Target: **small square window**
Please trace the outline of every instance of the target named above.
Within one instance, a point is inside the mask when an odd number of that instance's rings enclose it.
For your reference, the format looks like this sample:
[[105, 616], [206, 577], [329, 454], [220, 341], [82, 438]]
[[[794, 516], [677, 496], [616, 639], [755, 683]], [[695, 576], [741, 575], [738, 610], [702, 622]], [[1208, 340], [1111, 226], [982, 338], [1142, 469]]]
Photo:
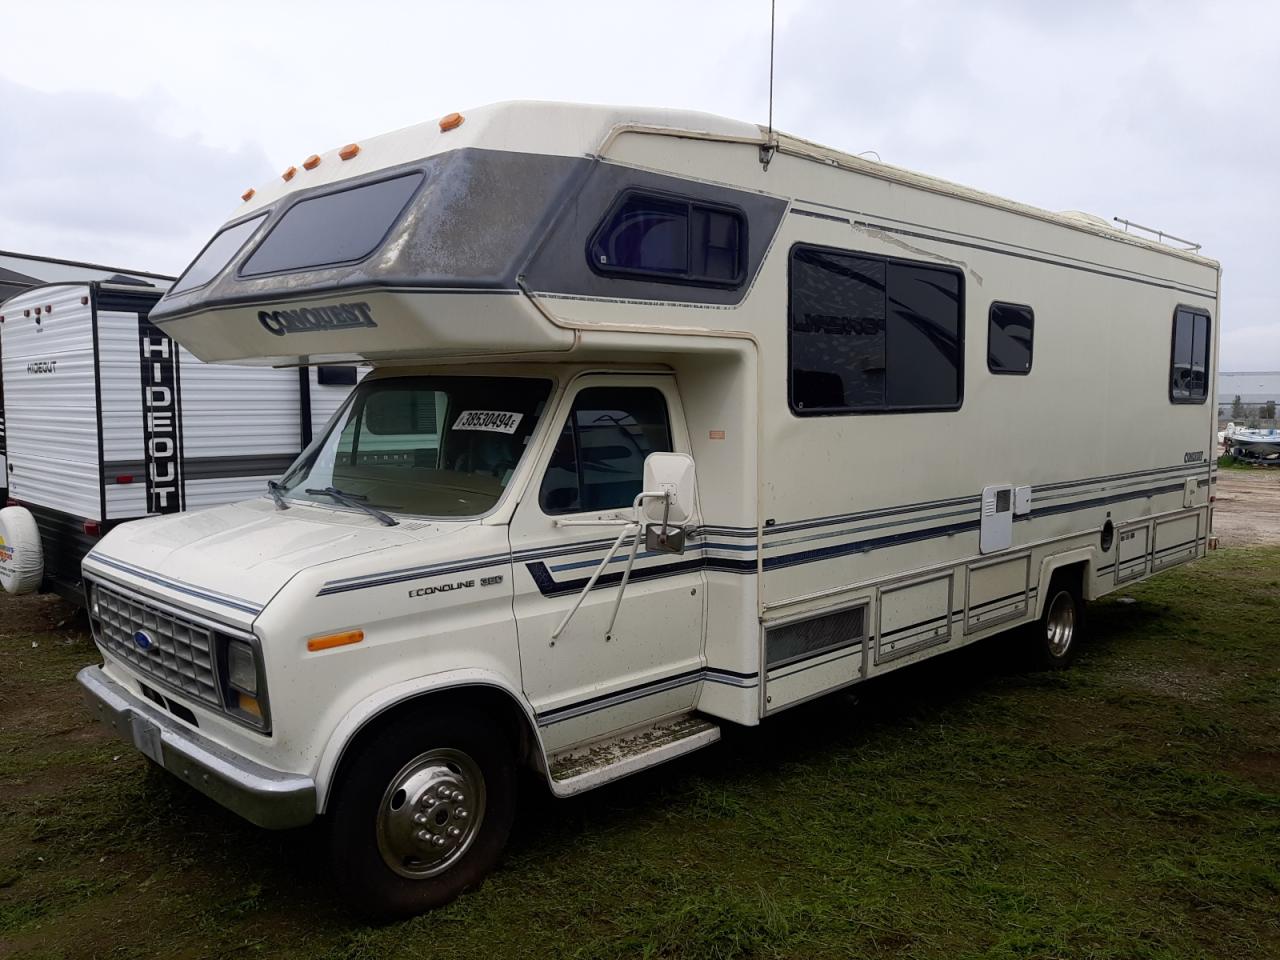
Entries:
[[1031, 371], [1033, 348], [1034, 314], [1030, 306], [993, 302], [989, 312], [988, 347], [988, 368], [992, 373], [1025, 375]]

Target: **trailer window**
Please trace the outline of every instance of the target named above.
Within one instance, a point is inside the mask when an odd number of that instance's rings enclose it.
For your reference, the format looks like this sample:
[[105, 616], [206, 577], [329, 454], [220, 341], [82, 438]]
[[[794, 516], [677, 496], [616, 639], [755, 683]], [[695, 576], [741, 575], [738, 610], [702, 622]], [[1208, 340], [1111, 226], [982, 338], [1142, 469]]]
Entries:
[[256, 276], [324, 267], [357, 261], [366, 257], [381, 245], [425, 178], [420, 172], [392, 178], [307, 198], [288, 208], [240, 270], [240, 276]]
[[253, 236], [266, 217], [266, 213], [225, 228], [215, 236], [176, 282], [170, 292], [174, 294], [186, 292], [206, 284], [229, 263]]
[[994, 374], [1026, 374], [1031, 372], [1034, 320], [1032, 307], [1008, 303], [992, 302], [989, 312], [988, 341], [988, 368]]
[[962, 277], [958, 271], [918, 263], [797, 245], [791, 257], [789, 336], [791, 409], [799, 415], [891, 411], [954, 409], [960, 405], [962, 386]]
[[584, 389], [576, 396], [570, 417], [566, 418], [542, 484], [539, 501], [545, 513], [553, 515], [579, 512], [629, 508], [642, 489], [644, 460], [651, 453], [672, 451], [671, 434], [665, 399], [659, 389], [599, 387]]
[[589, 248], [590, 264], [598, 273], [670, 282], [735, 286], [742, 282], [745, 221], [740, 210], [682, 198], [627, 192], [615, 204], [593, 236]]
[[1180, 306], [1175, 312], [1173, 323], [1171, 368], [1169, 389], [1171, 401], [1175, 403], [1204, 403], [1207, 397], [1209, 358], [1210, 319], [1207, 313]]

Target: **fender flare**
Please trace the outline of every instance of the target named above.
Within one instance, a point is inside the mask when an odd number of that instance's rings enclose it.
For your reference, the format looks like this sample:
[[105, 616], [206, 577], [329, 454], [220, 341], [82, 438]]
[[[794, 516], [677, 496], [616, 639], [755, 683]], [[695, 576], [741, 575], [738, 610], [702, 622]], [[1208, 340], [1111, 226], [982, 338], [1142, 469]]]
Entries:
[[1095, 598], [1095, 592], [1093, 588], [1093, 571], [1096, 565], [1096, 547], [1088, 546], [1045, 557], [1041, 563], [1035, 612], [1036, 619], [1042, 616], [1048, 586], [1054, 574], [1060, 569], [1082, 563], [1085, 565], [1085, 574], [1082, 580], [1083, 599], [1090, 600]]
[[317, 764], [315, 776], [318, 815], [324, 813], [333, 785], [333, 780], [348, 747], [370, 723], [387, 712], [411, 701], [428, 695], [469, 688], [484, 688], [502, 693], [517, 707], [536, 750], [539, 771], [548, 776], [549, 764], [532, 707], [517, 688], [501, 675], [488, 670], [471, 668], [431, 674], [400, 682], [368, 696], [350, 709], [330, 734]]

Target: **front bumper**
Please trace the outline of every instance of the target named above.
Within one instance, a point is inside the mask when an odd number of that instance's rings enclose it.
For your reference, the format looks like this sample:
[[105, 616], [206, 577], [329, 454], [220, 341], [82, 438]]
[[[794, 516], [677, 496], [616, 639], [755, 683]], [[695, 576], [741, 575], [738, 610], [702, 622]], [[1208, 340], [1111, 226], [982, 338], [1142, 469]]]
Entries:
[[76, 677], [95, 716], [153, 760], [223, 806], [259, 826], [276, 830], [306, 825], [316, 817], [316, 787], [311, 777], [277, 771], [245, 758], [195, 732], [109, 678], [100, 666], [87, 666]]

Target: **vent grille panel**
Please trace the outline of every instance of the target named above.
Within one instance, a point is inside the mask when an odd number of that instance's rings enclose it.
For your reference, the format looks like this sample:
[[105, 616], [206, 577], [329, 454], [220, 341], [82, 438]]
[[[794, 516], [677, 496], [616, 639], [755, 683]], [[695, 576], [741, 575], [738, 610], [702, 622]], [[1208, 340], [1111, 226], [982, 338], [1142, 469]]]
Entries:
[[[100, 618], [99, 639], [105, 648], [161, 684], [218, 708], [222, 707], [213, 665], [213, 638], [210, 630], [171, 612], [138, 602], [99, 585], [98, 592]], [[138, 633], [145, 633], [150, 643], [145, 649], [134, 640]]]
[[817, 655], [821, 653], [862, 642], [866, 636], [867, 606], [857, 607], [766, 630], [766, 666], [770, 669]]

